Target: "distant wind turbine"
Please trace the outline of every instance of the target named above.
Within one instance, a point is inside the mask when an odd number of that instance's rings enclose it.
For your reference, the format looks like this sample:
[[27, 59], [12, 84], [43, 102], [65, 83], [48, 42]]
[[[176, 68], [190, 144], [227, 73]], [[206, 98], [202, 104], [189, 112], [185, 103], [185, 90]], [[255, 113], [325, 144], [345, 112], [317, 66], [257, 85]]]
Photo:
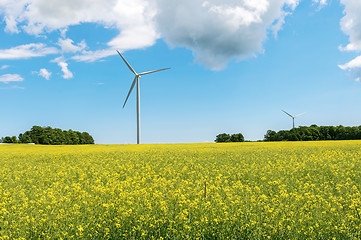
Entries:
[[167, 68], [149, 71], [140, 73], [141, 74], [136, 73], [135, 71], [125, 59], [119, 51], [117, 50], [118, 53], [125, 63], [130, 70], [130, 71], [134, 73], [135, 77], [133, 81], [127, 96], [125, 101], [123, 105], [123, 109], [124, 108], [129, 97], [136, 83], [137, 87], [137, 144], [140, 144], [140, 93], [139, 78], [144, 75], [148, 74], [165, 70], [169, 69], [171, 68]]
[[295, 118], [300, 116], [306, 113], [303, 113], [293, 116], [285, 111], [283, 110], [282, 109], [283, 112], [292, 118], [293, 122], [293, 128], [295, 128], [294, 118], [295, 120]]

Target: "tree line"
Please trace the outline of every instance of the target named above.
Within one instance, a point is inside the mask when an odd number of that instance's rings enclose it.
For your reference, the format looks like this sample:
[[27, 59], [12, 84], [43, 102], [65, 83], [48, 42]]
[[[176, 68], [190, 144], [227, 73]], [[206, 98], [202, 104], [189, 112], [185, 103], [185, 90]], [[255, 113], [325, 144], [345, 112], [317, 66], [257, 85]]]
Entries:
[[231, 135], [226, 133], [222, 133], [217, 135], [215, 141], [216, 143], [227, 142], [244, 142], [244, 135], [243, 137], [242, 133], [233, 134]]
[[283, 130], [276, 132], [269, 129], [264, 137], [264, 141], [306, 141], [329, 140], [352, 140], [361, 139], [361, 126], [350, 127], [346, 126], [346, 127], [341, 125], [337, 126], [322, 126], [312, 125], [308, 127], [306, 126], [301, 126], [297, 128], [294, 128], [290, 130]]
[[14, 136], [8, 136], [1, 138], [0, 143], [30, 143], [48, 145], [67, 145], [90, 144], [94, 144], [94, 139], [89, 133], [70, 130], [62, 130], [58, 128], [44, 127], [37, 126], [33, 126], [30, 131], [26, 131], [25, 133], [20, 133], [18, 137]]

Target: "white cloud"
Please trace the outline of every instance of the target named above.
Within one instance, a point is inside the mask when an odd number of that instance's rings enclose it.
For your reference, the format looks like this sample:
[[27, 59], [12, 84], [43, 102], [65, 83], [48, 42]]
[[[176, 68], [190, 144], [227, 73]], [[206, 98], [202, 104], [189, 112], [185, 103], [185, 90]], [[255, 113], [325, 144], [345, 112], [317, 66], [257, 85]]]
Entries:
[[50, 54], [54, 54], [59, 52], [57, 48], [52, 47], [48, 47], [44, 44], [42, 43], [29, 43], [31, 44], [27, 44], [18, 46], [8, 49], [0, 49], [0, 59], [25, 59], [33, 57], [40, 57], [45, 56]]
[[349, 36], [349, 44], [342, 48], [342, 50], [349, 51], [361, 51], [361, 1], [359, 0], [341, 0], [341, 3], [345, 6], [345, 10], [344, 11], [345, 15], [341, 20], [341, 28], [345, 34]]
[[241, 1], [229, 0], [185, 0], [181, 1], [173, 0], [156, 0], [158, 11], [156, 17], [157, 27], [165, 41], [172, 46], [181, 46], [192, 50], [196, 58], [196, 61], [204, 64], [208, 67], [216, 70], [224, 68], [229, 60], [235, 58], [240, 60], [263, 52], [263, 43], [267, 38], [267, 33], [268, 29], [274, 30], [275, 35], [280, 30], [288, 11], [293, 11], [300, 1], [296, 0], [245, 0]]
[[328, 4], [328, 0], [313, 0], [313, 3], [318, 5], [320, 9], [327, 5]]
[[[98, 0], [16, 0], [0, 0], [0, 11], [4, 16], [7, 31], [15, 33], [21, 30], [34, 35], [46, 34], [57, 29], [62, 38], [58, 43], [64, 52], [78, 54], [72, 58], [81, 61], [94, 61], [115, 54], [114, 49], [125, 50], [145, 48], [154, 45], [158, 38], [163, 37], [170, 46], [177, 47], [185, 47], [193, 51], [197, 61], [213, 69], [223, 69], [229, 61], [234, 58], [240, 60], [263, 52], [263, 43], [267, 38], [268, 31], [272, 30], [276, 36], [284, 23], [286, 16], [295, 9], [300, 0], [170, 0], [110, 0], [106, 1]], [[119, 34], [107, 43], [108, 48], [95, 50], [91, 49], [84, 51], [85, 44], [74, 44], [72, 40], [65, 37], [68, 27], [83, 23], [96, 23], [108, 28], [117, 29]]]
[[[355, 52], [361, 51], [361, 0], [340, 0], [345, 7], [344, 13], [345, 15], [341, 20], [340, 24], [342, 30], [345, 34], [349, 36], [349, 43], [345, 47], [341, 46], [338, 48], [342, 51], [357, 51]], [[348, 62], [339, 66], [341, 69], [350, 71], [355, 75], [356, 81], [359, 81], [361, 76], [361, 55]]]
[[56, 58], [50, 61], [53, 62], [57, 63], [58, 66], [61, 67], [61, 71], [63, 72], [63, 76], [61, 76], [65, 79], [68, 79], [73, 78], [73, 73], [68, 69], [68, 65], [65, 60], [63, 56]]
[[278, 34], [278, 33], [282, 28], [283, 24], [284, 26], [286, 16], [290, 14], [289, 12], [284, 12], [276, 21], [272, 26], [271, 28], [274, 36], [277, 40]]
[[347, 63], [339, 66], [342, 70], [346, 70], [352, 73], [352, 74], [355, 78], [355, 80], [359, 82], [361, 78], [361, 56], [359, 56]]
[[10, 67], [9, 65], [2, 65], [0, 68], [0, 70], [2, 70], [6, 69]]
[[49, 80], [52, 74], [52, 73], [47, 70], [48, 69], [42, 68], [38, 73], [38, 75], [46, 79], [47, 80]]
[[339, 65], [339, 66], [342, 70], [346, 70], [361, 69], [361, 56], [359, 56], [357, 57], [351, 61], [343, 65]]
[[20, 32], [17, 27], [17, 23], [15, 19], [11, 16], [6, 16], [4, 19], [4, 20], [6, 24], [5, 31], [8, 32], [14, 33], [18, 33]]
[[13, 82], [19, 82], [24, 80], [24, 78], [23, 78], [18, 74], [5, 74], [0, 76], [0, 82], [6, 83]]
[[[114, 28], [119, 30], [119, 35], [112, 40], [109, 46], [124, 49], [132, 49], [148, 47], [154, 44], [157, 37], [152, 18], [156, 12], [149, 0], [110, 0], [106, 1], [100, 0], [36, 0], [21, 0], [17, 1], [9, 0], [2, 0], [0, 3], [0, 10], [6, 17], [10, 19], [6, 24], [7, 31], [17, 33], [19, 28], [23, 29], [27, 33], [35, 35], [44, 34], [51, 31], [57, 30], [61, 30], [61, 36], [65, 37], [66, 30], [69, 26], [78, 25], [82, 23], [97, 23], [109, 28]], [[123, 46], [124, 42], [127, 45]]]
[[[162, 38], [172, 47], [184, 47], [190, 49], [194, 54], [196, 61], [203, 64], [207, 67], [216, 70], [223, 69], [231, 59], [241, 60], [264, 52], [263, 43], [267, 40], [268, 34], [271, 30], [276, 38], [284, 24], [286, 17], [292, 13], [301, 0], [155, 0], [104, 0], [0, 0], [0, 13], [5, 24], [5, 31], [11, 33], [17, 33], [24, 31], [29, 34], [38, 35], [45, 35], [52, 31], [57, 31], [60, 37], [57, 44], [61, 47], [63, 53], [71, 54], [69, 58], [77, 61], [92, 62], [116, 54], [115, 49], [125, 50], [145, 48], [154, 45], [157, 39]], [[118, 31], [118, 35], [108, 40], [107, 45], [104, 49], [90, 49], [84, 41], [75, 43], [72, 39], [65, 37], [70, 26], [79, 25], [83, 23], [95, 23]], [[342, 31], [349, 37], [349, 42], [339, 49], [343, 51], [361, 51], [361, 0], [339, 0], [345, 6], [344, 15], [340, 23]], [[7, 49], [0, 49], [0, 59], [22, 59], [42, 56], [61, 52], [56, 48], [40, 43], [32, 43]], [[360, 56], [346, 63], [339, 65], [340, 69], [361, 73]], [[62, 69], [64, 78], [70, 78], [74, 76], [68, 68], [67, 62], [63, 59], [56, 62]], [[329, 3], [329, 0], [311, 0], [321, 8]]]
[[68, 79], [73, 78], [73, 74], [68, 68], [68, 64], [65, 62], [58, 62], [59, 67], [60, 66], [63, 73], [63, 77], [64, 79]]
[[75, 45], [73, 44], [73, 40], [67, 38], [65, 39], [60, 39], [58, 40], [58, 44], [61, 48], [63, 52], [67, 53], [69, 52], [73, 53], [82, 51], [87, 46], [84, 40], [82, 40], [79, 44]]
[[9, 0], [1, 0], [0, 3], [0, 14], [4, 15], [4, 19], [5, 25], [6, 23], [5, 30], [7, 32], [16, 33], [20, 32], [17, 25], [19, 20], [20, 22], [22, 18], [22, 12], [23, 14], [25, 8], [28, 1], [26, 0], [15, 0], [17, 1]]
[[83, 51], [81, 55], [76, 55], [71, 58], [75, 60], [77, 61], [88, 62], [93, 62], [104, 58], [112, 55], [116, 55], [118, 53], [114, 50], [112, 49], [106, 49], [106, 50], [88, 51]]

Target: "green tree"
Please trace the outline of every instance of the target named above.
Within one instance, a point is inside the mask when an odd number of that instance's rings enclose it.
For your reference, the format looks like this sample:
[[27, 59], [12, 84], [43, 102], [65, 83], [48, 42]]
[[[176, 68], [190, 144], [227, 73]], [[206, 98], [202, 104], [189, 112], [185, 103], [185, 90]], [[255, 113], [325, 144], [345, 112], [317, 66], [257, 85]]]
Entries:
[[267, 130], [266, 134], [264, 136], [264, 141], [276, 141], [276, 137], [277, 133], [275, 131], [271, 130]]
[[232, 134], [230, 138], [230, 141], [233, 142], [244, 142], [244, 136], [240, 133], [236, 133], [238, 134]]
[[69, 138], [71, 142], [71, 144], [78, 145], [76, 144], [80, 144], [80, 140], [78, 135], [77, 132], [74, 131], [70, 129], [68, 132]]
[[88, 133], [86, 132], [82, 132], [81, 135], [83, 140], [84, 138], [84, 144], [94, 144], [94, 140], [92, 136]]
[[230, 135], [226, 133], [221, 133], [223, 134], [218, 134], [216, 137], [215, 141], [216, 143], [225, 142], [229, 142], [231, 141], [231, 137]]
[[17, 141], [16, 136], [10, 137], [11, 136], [7, 136], [2, 139], [2, 143], [16, 143]]
[[17, 137], [16, 136], [13, 136], [11, 137], [12, 143], [18, 143]]
[[30, 131], [31, 138], [33, 143], [38, 144], [43, 144], [44, 133], [44, 129], [42, 127], [38, 126], [33, 126]]
[[31, 139], [29, 135], [24, 133], [25, 134], [20, 133], [18, 137], [20, 143], [31, 143]]

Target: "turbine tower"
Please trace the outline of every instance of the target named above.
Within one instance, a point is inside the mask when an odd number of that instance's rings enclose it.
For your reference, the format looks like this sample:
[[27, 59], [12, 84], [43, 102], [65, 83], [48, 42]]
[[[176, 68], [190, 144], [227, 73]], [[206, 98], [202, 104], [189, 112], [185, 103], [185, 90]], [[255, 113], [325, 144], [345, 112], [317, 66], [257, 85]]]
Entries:
[[295, 128], [294, 120], [295, 118], [300, 116], [306, 113], [303, 113], [293, 116], [285, 111], [283, 110], [282, 109], [283, 112], [292, 118], [293, 122], [293, 128]]
[[141, 76], [148, 74], [165, 70], [169, 69], [171, 68], [167, 68], [149, 71], [143, 72], [139, 74], [135, 72], [135, 71], [131, 66], [125, 59], [119, 51], [117, 50], [118, 53], [125, 63], [131, 72], [134, 73], [135, 77], [133, 81], [127, 96], [123, 105], [123, 109], [124, 108], [129, 97], [136, 83], [137, 87], [137, 98], [136, 96], [137, 102], [137, 144], [140, 144], [140, 89], [139, 80]]

